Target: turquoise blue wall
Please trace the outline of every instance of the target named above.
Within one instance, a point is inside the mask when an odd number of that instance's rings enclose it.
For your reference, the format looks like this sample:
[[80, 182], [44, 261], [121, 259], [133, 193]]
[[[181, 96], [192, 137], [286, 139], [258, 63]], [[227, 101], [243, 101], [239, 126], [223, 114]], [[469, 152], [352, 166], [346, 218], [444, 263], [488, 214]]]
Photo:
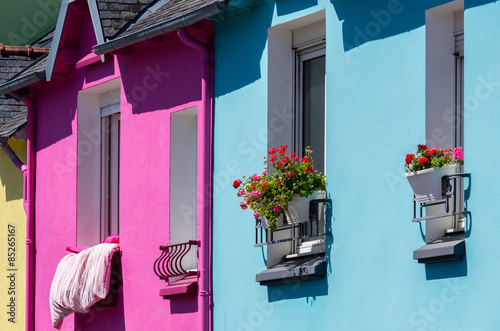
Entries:
[[[472, 188], [468, 206], [472, 217], [466, 242], [467, 254], [464, 261], [428, 265], [418, 264], [412, 257], [412, 252], [424, 244], [419, 225], [412, 223], [412, 192], [403, 175], [404, 156], [425, 140], [425, 11], [447, 1], [427, 1], [423, 4], [415, 1], [293, 1], [277, 0], [216, 25], [216, 42], [214, 164], [215, 183], [213, 225], [213, 274], [214, 330], [223, 330], [393, 330], [494, 330], [500, 328], [500, 315], [495, 312], [500, 303], [500, 288], [497, 281], [500, 265], [495, 258], [497, 212], [500, 205], [492, 173], [498, 157], [493, 143], [500, 138], [497, 129], [500, 118], [500, 43], [491, 41], [500, 34], [500, 4], [489, 1], [465, 1], [465, 95], [466, 99], [465, 144], [466, 171], [472, 172]], [[322, 9], [326, 9], [327, 39], [327, 171], [328, 192], [333, 200], [332, 241], [327, 250], [328, 271], [326, 279], [271, 287], [259, 286], [254, 276], [265, 269], [266, 250], [254, 247], [254, 224], [251, 211], [238, 208], [240, 200], [231, 185], [234, 179], [260, 171], [267, 148], [265, 132], [267, 125], [267, 28]], [[397, 5], [398, 13], [391, 16], [391, 21], [370, 36], [362, 37], [359, 33], [377, 22], [371, 13], [387, 9], [388, 4]], [[482, 81], [490, 81], [487, 99], [475, 91]]]

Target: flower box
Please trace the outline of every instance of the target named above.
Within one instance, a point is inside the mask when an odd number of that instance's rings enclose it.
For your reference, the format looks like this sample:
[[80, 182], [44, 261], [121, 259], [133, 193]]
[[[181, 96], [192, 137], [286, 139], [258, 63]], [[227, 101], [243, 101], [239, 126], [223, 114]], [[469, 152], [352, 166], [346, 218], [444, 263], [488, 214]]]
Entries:
[[286, 216], [288, 224], [294, 224], [301, 223], [309, 221], [309, 209], [310, 201], [316, 199], [325, 199], [326, 191], [315, 191], [307, 197], [294, 196], [293, 200], [289, 203], [287, 207], [284, 212]]
[[443, 192], [446, 193], [446, 187], [443, 187], [442, 178], [444, 176], [449, 176], [457, 172], [457, 164], [452, 164], [442, 168], [433, 168], [421, 170], [414, 172], [406, 173], [405, 175], [409, 182], [409, 183], [413, 190], [417, 202], [420, 203], [429, 202], [444, 199]]

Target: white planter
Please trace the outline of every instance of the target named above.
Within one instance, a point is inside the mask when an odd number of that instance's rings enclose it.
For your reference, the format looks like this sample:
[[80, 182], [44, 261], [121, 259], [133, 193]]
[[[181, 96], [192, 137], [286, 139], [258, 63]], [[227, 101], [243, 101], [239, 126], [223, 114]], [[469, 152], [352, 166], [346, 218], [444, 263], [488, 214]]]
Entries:
[[309, 201], [316, 199], [325, 199], [326, 191], [315, 191], [310, 195], [306, 197], [295, 196], [293, 200], [288, 205], [284, 212], [286, 216], [288, 224], [294, 224], [301, 223], [309, 221]]
[[434, 168], [422, 170], [405, 174], [415, 194], [417, 202], [421, 203], [434, 201], [446, 198], [442, 194], [442, 177], [456, 173], [457, 169], [457, 164], [453, 164], [442, 168]]

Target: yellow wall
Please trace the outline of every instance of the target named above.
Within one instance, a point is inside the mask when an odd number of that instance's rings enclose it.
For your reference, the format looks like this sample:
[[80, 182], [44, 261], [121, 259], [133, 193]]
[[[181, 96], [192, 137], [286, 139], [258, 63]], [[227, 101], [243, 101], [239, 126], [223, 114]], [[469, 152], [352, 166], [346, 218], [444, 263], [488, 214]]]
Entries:
[[[2, 149], [0, 149], [0, 308], [0, 330], [19, 331], [24, 330], [25, 326], [25, 266], [26, 262], [25, 258], [26, 218], [23, 207], [23, 180], [21, 171], [15, 167]], [[26, 163], [26, 143], [18, 140], [10, 139], [9, 144], [21, 160]], [[15, 310], [15, 323], [9, 322], [10, 315], [6, 314], [11, 310], [8, 306], [11, 302], [11, 298], [14, 298]], [[11, 231], [15, 231], [15, 240], [10, 239], [10, 244], [15, 243], [14, 246], [9, 246], [9, 225], [16, 227], [14, 228], [10, 227]], [[9, 258], [8, 254], [13, 252], [8, 248], [11, 247], [15, 249], [15, 261], [8, 261]], [[9, 277], [12, 273], [16, 274], [12, 278], [15, 289], [12, 286]], [[8, 264], [14, 263], [13, 267]], [[12, 269], [16, 271], [8, 271]]]

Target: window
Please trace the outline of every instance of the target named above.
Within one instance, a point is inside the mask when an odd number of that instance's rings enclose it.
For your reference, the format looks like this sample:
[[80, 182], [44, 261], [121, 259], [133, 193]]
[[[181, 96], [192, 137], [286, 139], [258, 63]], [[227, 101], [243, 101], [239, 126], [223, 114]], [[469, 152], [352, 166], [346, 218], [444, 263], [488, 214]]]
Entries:
[[102, 242], [109, 234], [119, 234], [119, 190], [120, 168], [120, 80], [117, 79], [80, 91], [78, 97], [77, 123], [78, 127], [77, 176], [77, 246], [91, 246]]
[[[198, 124], [197, 107], [191, 107], [171, 114], [170, 167], [170, 192], [176, 192], [170, 195], [170, 245], [188, 242], [193, 240], [197, 240], [197, 169], [197, 126]], [[182, 267], [188, 271], [197, 269], [197, 250], [192, 248], [182, 260]]]
[[295, 70], [295, 84], [296, 88], [295, 107], [295, 115], [296, 121], [295, 128], [294, 141], [295, 150], [303, 157], [305, 148], [309, 146], [313, 151], [314, 168], [324, 174], [325, 172], [324, 156], [325, 144], [325, 46], [324, 41], [320, 43], [312, 47], [311, 46], [294, 50], [296, 63]]
[[[463, 1], [456, 0], [426, 11], [425, 21], [426, 37], [426, 142], [429, 147], [451, 148], [464, 145], [464, 111], [463, 107], [464, 95], [464, 18]], [[464, 227], [464, 218], [454, 217], [440, 218], [426, 223], [426, 229], [425, 240], [427, 244], [442, 237], [446, 233]], [[425, 208], [427, 216], [444, 213], [444, 207], [439, 206]], [[463, 194], [457, 194], [458, 201], [457, 210], [463, 210]], [[457, 192], [462, 192], [461, 187], [457, 187]]]
[[100, 241], [104, 240], [107, 236], [119, 233], [119, 181], [120, 159], [120, 104], [115, 104], [101, 108], [101, 207], [100, 218], [101, 222]]
[[[314, 167], [324, 174], [326, 170], [325, 163], [325, 118], [326, 54], [326, 35], [325, 12], [321, 11], [271, 27], [268, 32], [268, 148], [285, 144], [289, 145], [291, 151], [295, 151], [302, 157], [305, 153], [305, 147], [310, 146], [313, 151]], [[283, 281], [279, 277], [286, 278], [285, 273], [281, 273], [281, 266], [285, 269], [304, 267], [308, 262], [315, 266], [311, 272], [317, 273], [318, 278], [314, 276], [308, 279], [324, 278], [323, 268], [325, 247], [325, 239], [320, 236], [310, 240], [296, 240], [276, 243], [267, 246], [267, 266], [268, 270], [258, 275], [257, 279], [264, 285]], [[287, 230], [274, 232], [274, 240], [294, 238], [298, 235]], [[324, 229], [324, 217], [320, 217], [323, 222], [319, 225]], [[278, 223], [279, 227], [287, 224]], [[286, 267], [281, 265], [289, 262]], [[316, 259], [314, 264], [311, 259]]]

